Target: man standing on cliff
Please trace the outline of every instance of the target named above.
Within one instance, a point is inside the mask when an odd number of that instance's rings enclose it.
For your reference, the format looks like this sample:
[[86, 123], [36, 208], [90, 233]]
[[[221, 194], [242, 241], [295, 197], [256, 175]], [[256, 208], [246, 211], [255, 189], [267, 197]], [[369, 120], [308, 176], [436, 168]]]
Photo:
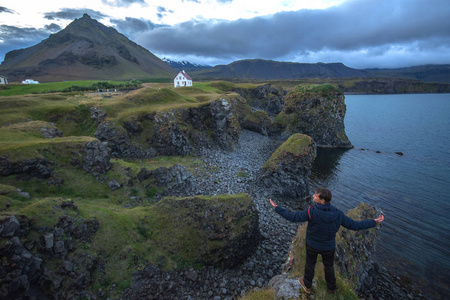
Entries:
[[335, 237], [341, 225], [350, 230], [361, 230], [371, 228], [384, 221], [384, 216], [382, 215], [373, 220], [356, 221], [348, 217], [341, 211], [330, 204], [332, 197], [331, 191], [324, 188], [318, 188], [313, 196], [313, 200], [316, 204], [303, 211], [291, 212], [277, 205], [270, 198], [270, 204], [274, 207], [276, 212], [286, 219], [292, 222], [303, 222], [308, 221], [306, 236], [306, 259], [304, 277], [300, 277], [298, 281], [306, 293], [310, 294], [318, 254], [321, 254], [325, 272], [325, 278], [327, 283], [328, 291], [333, 294], [336, 289], [336, 280], [334, 271]]

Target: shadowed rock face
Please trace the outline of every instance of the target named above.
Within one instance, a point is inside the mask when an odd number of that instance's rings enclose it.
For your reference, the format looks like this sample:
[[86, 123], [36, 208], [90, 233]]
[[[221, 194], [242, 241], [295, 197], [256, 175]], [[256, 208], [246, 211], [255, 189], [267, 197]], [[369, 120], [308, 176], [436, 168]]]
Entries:
[[318, 147], [337, 148], [353, 148], [345, 132], [344, 121], [346, 111], [345, 98], [343, 93], [331, 86], [328, 88], [325, 86], [323, 91], [316, 92], [312, 91], [301, 91], [295, 90], [286, 96], [283, 111], [274, 119], [274, 131], [285, 135], [289, 135], [295, 133], [303, 133], [311, 136]]
[[[238, 108], [241, 100], [236, 98], [219, 98], [199, 107], [187, 108], [180, 108], [148, 114], [138, 119], [125, 120], [123, 127], [111, 121], [104, 121], [100, 123], [94, 135], [101, 141], [108, 143], [112, 157], [143, 158], [148, 158], [160, 155], [188, 155], [200, 150], [205, 147], [212, 147], [230, 151], [234, 149], [238, 143], [240, 126]], [[131, 141], [140, 137], [147, 142], [139, 144]], [[91, 117], [97, 119], [98, 111]]]
[[258, 110], [263, 110], [267, 112], [270, 116], [274, 116], [282, 111], [285, 92], [269, 84], [265, 84], [267, 85], [262, 85], [255, 88], [246, 89], [240, 88], [235, 89], [235, 92], [239, 94], [243, 97], [247, 99], [247, 101], [252, 108]]
[[[0, 265], [2, 276], [0, 296], [3, 299], [49, 299], [50, 295], [58, 295], [61, 299], [82, 298], [84, 291], [93, 283], [94, 279], [92, 275], [94, 271], [103, 269], [104, 263], [97, 257], [83, 253], [71, 255], [74, 248], [74, 244], [78, 242], [90, 242], [90, 237], [100, 228], [97, 219], [87, 220], [65, 216], [60, 218], [54, 228], [46, 227], [37, 227], [33, 225], [33, 221], [24, 216], [11, 216], [0, 220], [0, 239], [9, 239], [0, 246], [0, 255], [4, 259]], [[68, 210], [78, 210], [72, 202], [62, 202], [60, 208]], [[57, 271], [50, 269], [47, 264], [50, 259], [58, 266]]]
[[266, 187], [271, 189], [274, 196], [278, 196], [295, 199], [303, 198], [309, 195], [309, 183], [308, 179], [311, 172], [311, 167], [316, 155], [316, 147], [313, 141], [309, 136], [301, 134], [296, 134], [292, 136], [277, 149], [263, 167], [260, 180]]

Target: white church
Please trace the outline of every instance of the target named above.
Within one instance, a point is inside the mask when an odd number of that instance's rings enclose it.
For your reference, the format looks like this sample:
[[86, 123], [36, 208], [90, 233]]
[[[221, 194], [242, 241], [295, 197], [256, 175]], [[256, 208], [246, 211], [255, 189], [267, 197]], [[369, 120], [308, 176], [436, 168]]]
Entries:
[[192, 86], [192, 80], [190, 76], [183, 70], [178, 73], [174, 80], [174, 87]]

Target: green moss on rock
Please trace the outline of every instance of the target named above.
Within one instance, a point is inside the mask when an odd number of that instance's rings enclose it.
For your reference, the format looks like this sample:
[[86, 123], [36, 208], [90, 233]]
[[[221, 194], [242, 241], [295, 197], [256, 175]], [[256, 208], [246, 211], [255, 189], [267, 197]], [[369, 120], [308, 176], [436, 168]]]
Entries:
[[179, 263], [187, 265], [201, 264], [228, 267], [235, 265], [243, 260], [254, 251], [259, 238], [258, 229], [258, 216], [256, 208], [251, 198], [246, 194], [237, 194], [239, 195], [201, 196], [181, 198], [165, 198], [156, 204], [152, 209], [156, 219], [154, 231], [156, 243], [164, 253], [172, 253], [172, 259]]
[[262, 168], [267, 170], [270, 169], [277, 169], [279, 164], [288, 156], [298, 157], [308, 155], [309, 152], [314, 143], [311, 137], [304, 134], [297, 133], [293, 135], [280, 146], [271, 156], [268, 161], [264, 164]]
[[272, 122], [269, 116], [265, 111], [260, 110], [252, 113], [246, 116], [244, 120], [243, 119], [242, 127], [262, 134], [267, 135], [270, 131], [271, 126]]

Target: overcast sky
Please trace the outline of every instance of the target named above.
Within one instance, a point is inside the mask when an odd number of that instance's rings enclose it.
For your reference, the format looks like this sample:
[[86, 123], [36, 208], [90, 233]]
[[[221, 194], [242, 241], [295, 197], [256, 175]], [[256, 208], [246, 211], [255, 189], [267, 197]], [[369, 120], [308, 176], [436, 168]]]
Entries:
[[50, 0], [41, 1], [29, 0], [0, 0], [0, 62], [8, 51], [33, 46], [50, 35], [61, 30], [76, 18], [80, 18], [85, 13], [107, 26], [113, 27], [160, 58], [166, 57], [175, 60], [185, 60], [196, 63], [213, 65], [230, 63], [237, 60], [258, 58], [271, 60], [314, 63], [319, 62], [341, 62], [352, 68], [391, 68], [430, 64], [450, 64], [450, 0], [272, 0], [268, 1], [238, 0], [80, 0], [72, 1]]

